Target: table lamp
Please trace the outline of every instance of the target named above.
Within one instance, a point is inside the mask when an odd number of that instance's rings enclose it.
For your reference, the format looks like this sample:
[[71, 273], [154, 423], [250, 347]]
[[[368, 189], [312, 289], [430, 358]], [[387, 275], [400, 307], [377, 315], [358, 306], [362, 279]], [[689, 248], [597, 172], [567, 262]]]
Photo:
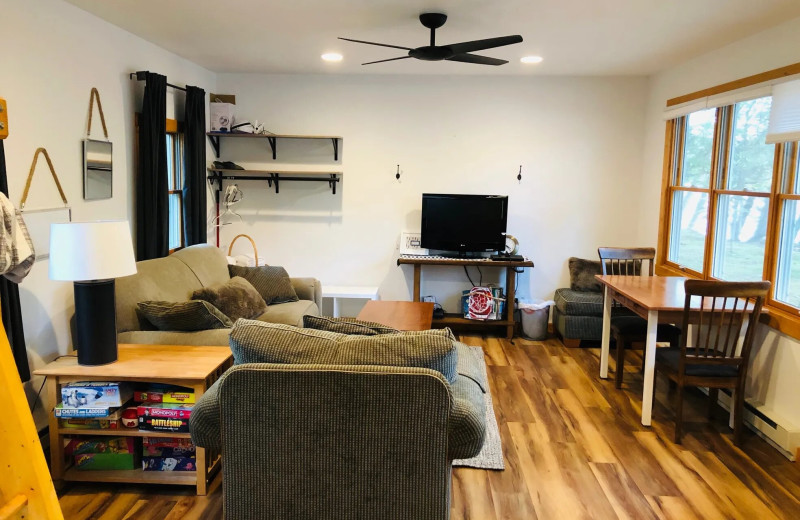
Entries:
[[83, 365], [100, 365], [117, 361], [117, 340], [115, 302], [115, 278], [137, 273], [129, 225], [127, 221], [101, 221], [51, 224], [50, 236], [49, 278], [54, 280], [73, 281], [77, 332], [78, 364]]

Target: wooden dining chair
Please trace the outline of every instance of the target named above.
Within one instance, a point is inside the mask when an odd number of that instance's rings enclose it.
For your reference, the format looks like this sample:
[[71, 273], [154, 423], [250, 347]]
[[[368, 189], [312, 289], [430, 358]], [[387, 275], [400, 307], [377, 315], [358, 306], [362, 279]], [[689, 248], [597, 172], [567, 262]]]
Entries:
[[[740, 445], [743, 421], [744, 389], [749, 357], [764, 299], [768, 293], [771, 282], [731, 282], [687, 280], [685, 284], [686, 299], [683, 315], [683, 330], [688, 332], [688, 325], [692, 325], [692, 344], [688, 344], [689, 334], [683, 335], [678, 348], [660, 349], [656, 350], [656, 374], [662, 373], [677, 384], [678, 393], [675, 414], [675, 443], [681, 443], [683, 395], [685, 386], [709, 387], [709, 417], [716, 405], [720, 388], [732, 389], [735, 394], [732, 410], [734, 415], [734, 444]], [[700, 310], [691, 310], [692, 297], [700, 297]], [[739, 349], [741, 332], [744, 326], [745, 332]]]
[[[654, 275], [655, 248], [627, 248], [599, 247], [598, 252], [602, 266], [602, 275], [637, 276], [642, 276], [644, 272], [644, 264], [647, 263], [649, 277]], [[631, 315], [611, 317], [611, 336], [614, 340], [616, 348], [616, 361], [615, 384], [616, 388], [621, 388], [623, 379], [625, 350], [631, 348], [635, 345], [644, 345], [646, 341], [647, 321], [639, 316]], [[657, 342], [669, 342], [671, 347], [677, 347], [680, 339], [680, 329], [670, 324], [658, 324], [657, 335]]]

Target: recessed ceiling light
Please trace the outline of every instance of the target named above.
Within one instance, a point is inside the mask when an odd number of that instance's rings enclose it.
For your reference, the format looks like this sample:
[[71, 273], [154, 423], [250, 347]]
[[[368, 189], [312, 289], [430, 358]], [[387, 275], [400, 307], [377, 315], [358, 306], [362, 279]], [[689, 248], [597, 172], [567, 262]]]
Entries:
[[321, 58], [325, 61], [332, 62], [336, 62], [340, 61], [344, 58], [341, 54], [335, 53], [326, 53], [321, 55]]
[[534, 64], [539, 63], [543, 61], [543, 58], [540, 56], [531, 55], [533, 56], [526, 56], [521, 58], [520, 61], [523, 63], [530, 64]]

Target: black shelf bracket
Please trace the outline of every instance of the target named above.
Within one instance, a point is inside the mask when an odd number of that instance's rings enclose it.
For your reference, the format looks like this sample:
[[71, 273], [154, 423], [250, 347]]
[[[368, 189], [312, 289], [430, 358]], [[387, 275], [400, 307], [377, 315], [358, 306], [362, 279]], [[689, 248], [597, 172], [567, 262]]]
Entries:
[[276, 160], [277, 146], [277, 138], [275, 137], [267, 137], [268, 142], [272, 151], [272, 156], [273, 160]]
[[208, 135], [208, 138], [215, 153], [217, 159], [221, 158], [220, 157], [220, 147], [221, 145], [220, 140], [220, 136]]
[[[338, 147], [339, 141], [338, 143], [338, 138], [333, 138], [331, 139], [334, 151], [334, 161], [338, 161]], [[335, 192], [335, 187], [334, 189], [334, 194]]]

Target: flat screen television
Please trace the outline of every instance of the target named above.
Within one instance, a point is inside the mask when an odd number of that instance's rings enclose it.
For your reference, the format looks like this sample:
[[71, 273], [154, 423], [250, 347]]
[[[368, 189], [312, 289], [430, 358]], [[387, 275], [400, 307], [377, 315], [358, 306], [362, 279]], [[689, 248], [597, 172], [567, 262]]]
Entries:
[[421, 247], [429, 249], [456, 253], [462, 256], [469, 253], [503, 251], [505, 247], [505, 235], [507, 222], [508, 196], [486, 195], [439, 194], [424, 193], [422, 197], [421, 238]]

